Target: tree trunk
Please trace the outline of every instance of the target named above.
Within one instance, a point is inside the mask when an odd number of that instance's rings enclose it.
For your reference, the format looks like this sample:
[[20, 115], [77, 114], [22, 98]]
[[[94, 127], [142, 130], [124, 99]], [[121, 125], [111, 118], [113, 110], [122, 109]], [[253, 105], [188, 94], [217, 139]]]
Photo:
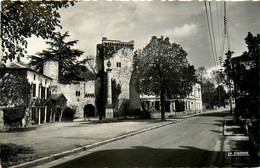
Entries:
[[162, 87], [160, 96], [161, 106], [161, 121], [165, 121], [165, 91]]

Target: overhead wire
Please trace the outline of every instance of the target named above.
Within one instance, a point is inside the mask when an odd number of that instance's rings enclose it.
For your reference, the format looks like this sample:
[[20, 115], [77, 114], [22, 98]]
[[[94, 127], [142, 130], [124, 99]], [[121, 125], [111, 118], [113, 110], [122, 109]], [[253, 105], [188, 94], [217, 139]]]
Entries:
[[216, 2], [216, 9], [217, 13], [216, 11], [217, 17], [217, 23], [218, 37], [218, 46], [219, 56], [220, 62], [220, 66], [222, 66], [222, 56], [221, 43], [222, 39], [221, 32], [220, 20], [220, 16], [218, 16], [222, 14], [220, 13], [219, 15], [219, 4], [218, 6], [219, 2]]
[[216, 43], [215, 34], [213, 21], [212, 10], [211, 6], [211, 2], [209, 1], [210, 16], [211, 20], [210, 18], [211, 22], [212, 33], [213, 41], [213, 46], [215, 55], [216, 63], [216, 64], [219, 69], [218, 62], [218, 61], [216, 49]]
[[214, 64], [216, 68], [216, 63], [214, 51], [213, 47], [213, 43], [212, 39], [210, 26], [209, 21], [209, 19], [207, 7], [206, 0], [204, 0], [204, 3], [206, 15], [207, 24], [208, 28], [210, 41], [211, 45], [211, 49], [214, 63]]

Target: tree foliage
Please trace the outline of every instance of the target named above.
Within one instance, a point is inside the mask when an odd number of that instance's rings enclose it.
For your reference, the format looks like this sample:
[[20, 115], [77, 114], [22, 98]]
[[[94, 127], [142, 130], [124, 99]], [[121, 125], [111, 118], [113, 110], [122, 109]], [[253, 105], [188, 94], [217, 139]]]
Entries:
[[[96, 100], [96, 104], [100, 105], [96, 108], [98, 108], [99, 120], [102, 120], [102, 116], [106, 115], [105, 114], [105, 106], [107, 103], [107, 75], [105, 72], [104, 77], [104, 85], [103, 89], [104, 89], [102, 93], [97, 95]], [[113, 108], [116, 109], [118, 109], [119, 101], [119, 95], [122, 93], [121, 86], [119, 83], [117, 83], [115, 79], [111, 79], [112, 99]]]
[[116, 107], [117, 109], [119, 104], [119, 100], [118, 98], [121, 93], [122, 93], [121, 89], [121, 85], [117, 83], [115, 79], [112, 79], [112, 102], [114, 110]]
[[43, 39], [47, 39], [51, 37], [56, 27], [61, 27], [59, 19], [60, 15], [57, 10], [63, 7], [67, 8], [70, 5], [74, 5], [73, 1], [47, 1], [1, 1], [1, 33], [2, 45], [3, 57], [2, 59], [5, 63], [8, 59], [11, 61], [17, 58], [19, 62], [21, 56], [22, 58], [26, 52], [25, 50], [27, 47], [28, 42], [27, 42], [26, 38], [30, 38], [33, 34], [37, 37], [42, 37]]
[[220, 70], [213, 70], [211, 74], [213, 81], [216, 82], [217, 86], [218, 85], [225, 83], [223, 78], [222, 73]]
[[206, 108], [211, 109], [214, 107], [212, 106], [219, 106], [217, 107], [224, 106], [225, 106], [225, 99], [229, 98], [229, 96], [226, 92], [223, 86], [224, 85], [218, 85], [216, 89], [214, 85], [214, 84], [209, 81], [207, 81], [207, 82], [203, 84], [204, 90], [203, 94], [202, 95], [202, 101]]
[[202, 85], [205, 80], [204, 75], [205, 77], [206, 72], [206, 68], [204, 67], [200, 67], [198, 68], [197, 69], [196, 74], [198, 82]]
[[39, 53], [36, 54], [39, 56], [31, 56], [31, 60], [30, 64], [34, 66], [35, 66], [35, 68], [41, 72], [43, 71], [43, 63], [48, 60], [51, 60], [58, 61], [59, 65], [59, 80], [63, 81], [64, 79], [65, 81], [68, 79], [79, 72], [78, 70], [83, 67], [79, 67], [81, 63], [77, 61], [77, 58], [81, 56], [84, 52], [80, 50], [71, 48], [76, 44], [77, 44], [78, 40], [70, 41], [66, 42], [65, 39], [70, 36], [69, 35], [67, 31], [63, 34], [59, 32], [55, 32], [51, 37], [51, 41], [45, 42], [50, 45], [50, 48]]
[[258, 67], [258, 63], [260, 48], [259, 50], [260, 39], [260, 35], [254, 36], [250, 31], [245, 39], [248, 49], [248, 51], [243, 52], [242, 56], [231, 58], [233, 52], [229, 51], [226, 53], [227, 57], [224, 64], [225, 68], [225, 73], [229, 79], [230, 79], [234, 82], [235, 94], [236, 102], [242, 102], [238, 99], [244, 100], [243, 107], [241, 103], [236, 103], [236, 115], [241, 115], [247, 117], [254, 116], [258, 116], [258, 103], [259, 93], [258, 72], [259, 74]]
[[192, 85], [196, 82], [195, 71], [194, 67], [190, 65], [187, 59], [187, 54], [179, 44], [173, 43], [170, 42], [168, 37], [164, 38], [164, 37], [157, 38], [156, 36], [153, 36], [149, 43], [143, 49], [139, 51], [138, 56], [138, 61], [139, 89], [140, 93], [151, 95], [155, 95], [160, 96], [161, 102], [161, 109], [162, 114], [161, 117], [163, 121], [165, 118], [164, 114], [165, 110], [165, 102], [166, 98], [184, 97], [188, 95], [192, 90]]
[[30, 98], [30, 93], [31, 87], [26, 78], [24, 78], [17, 74], [13, 74], [7, 73], [0, 79], [0, 106], [9, 106], [7, 105], [16, 106], [26, 106], [26, 108], [29, 104]]

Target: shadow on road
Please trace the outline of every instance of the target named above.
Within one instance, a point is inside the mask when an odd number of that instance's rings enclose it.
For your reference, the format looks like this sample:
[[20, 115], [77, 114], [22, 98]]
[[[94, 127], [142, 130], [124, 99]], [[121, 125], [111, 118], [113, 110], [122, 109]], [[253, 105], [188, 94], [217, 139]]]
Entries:
[[207, 113], [199, 115], [201, 117], [224, 117], [229, 115], [231, 113], [228, 111], [220, 111], [222, 112], [217, 112]]
[[13, 128], [6, 131], [3, 131], [3, 133], [13, 133], [22, 132], [26, 132], [30, 131], [35, 130], [38, 128], [34, 126], [34, 127], [19, 128]]
[[214, 152], [192, 147], [186, 146], [180, 146], [184, 149], [161, 149], [151, 148], [143, 146], [137, 146], [132, 149], [124, 149], [108, 150], [98, 151], [82, 157], [78, 158], [66, 163], [60, 164], [62, 165], [55, 166], [56, 168], [87, 167], [177, 167], [181, 166], [183, 167], [206, 166], [210, 166], [211, 157]]
[[33, 149], [33, 148], [22, 145], [18, 145], [10, 143], [1, 143], [1, 150], [0, 154], [1, 162], [0, 164], [4, 167], [2, 168], [6, 167], [23, 162], [28, 161], [30, 160], [30, 156], [35, 152]]

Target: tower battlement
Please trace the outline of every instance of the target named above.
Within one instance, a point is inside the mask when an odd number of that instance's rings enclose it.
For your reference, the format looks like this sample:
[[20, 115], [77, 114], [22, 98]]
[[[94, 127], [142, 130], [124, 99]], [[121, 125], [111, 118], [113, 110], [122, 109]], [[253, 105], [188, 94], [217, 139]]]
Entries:
[[108, 40], [107, 37], [103, 37], [102, 40], [102, 45], [105, 46], [116, 46], [114, 45], [125, 47], [129, 47], [134, 48], [134, 41], [132, 40], [128, 42], [123, 42], [119, 40]]

